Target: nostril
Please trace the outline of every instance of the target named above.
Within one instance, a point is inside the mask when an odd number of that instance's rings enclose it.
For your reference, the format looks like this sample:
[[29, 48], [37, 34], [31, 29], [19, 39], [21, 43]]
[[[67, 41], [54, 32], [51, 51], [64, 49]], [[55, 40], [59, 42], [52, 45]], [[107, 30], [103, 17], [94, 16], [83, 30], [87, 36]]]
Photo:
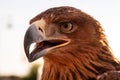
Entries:
[[40, 30], [42, 32], [44, 31], [39, 27], [38, 30]]

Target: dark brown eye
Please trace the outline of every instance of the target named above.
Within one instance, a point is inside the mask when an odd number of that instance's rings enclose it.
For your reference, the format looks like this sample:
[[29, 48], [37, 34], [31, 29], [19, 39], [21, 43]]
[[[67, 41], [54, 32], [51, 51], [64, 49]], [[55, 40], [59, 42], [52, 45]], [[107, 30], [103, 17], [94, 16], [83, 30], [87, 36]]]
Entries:
[[69, 22], [65, 22], [67, 23], [62, 23], [60, 26], [60, 30], [65, 33], [70, 33], [73, 29], [73, 24]]

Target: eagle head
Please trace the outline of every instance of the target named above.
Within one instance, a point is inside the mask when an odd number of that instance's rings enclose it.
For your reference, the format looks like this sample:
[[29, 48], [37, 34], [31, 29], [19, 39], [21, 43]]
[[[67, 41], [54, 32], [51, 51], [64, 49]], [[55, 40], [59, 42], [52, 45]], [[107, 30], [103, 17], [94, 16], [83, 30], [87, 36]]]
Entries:
[[91, 17], [78, 9], [70, 7], [56, 7], [58, 8], [53, 8], [49, 9], [42, 13], [38, 15], [30, 21], [30, 26], [27, 31], [25, 35], [24, 42], [24, 44], [25, 52], [27, 56], [29, 61], [31, 62], [41, 57], [54, 54], [55, 55], [59, 55], [59, 54], [55, 52], [61, 51], [61, 52], [65, 50], [70, 50], [69, 47], [73, 47], [71, 48], [77, 47], [79, 47], [75, 45], [77, 45], [81, 46], [79, 44], [83, 45], [83, 43], [88, 43], [86, 42], [95, 43], [98, 39], [99, 41], [100, 35], [97, 33], [100, 32], [99, 26], [96, 27], [97, 24], [98, 26], [98, 22], [96, 21]]

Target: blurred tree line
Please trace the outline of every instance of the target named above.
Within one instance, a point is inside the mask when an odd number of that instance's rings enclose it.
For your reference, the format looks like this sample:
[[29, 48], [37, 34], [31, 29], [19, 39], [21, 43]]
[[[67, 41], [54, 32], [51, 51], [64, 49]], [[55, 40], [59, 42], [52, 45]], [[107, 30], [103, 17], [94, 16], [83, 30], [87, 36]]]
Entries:
[[37, 80], [37, 74], [39, 65], [35, 64], [37, 65], [33, 65], [33, 68], [32, 66], [31, 70], [28, 75], [27, 75], [23, 77], [11, 76], [0, 76], [0, 80]]

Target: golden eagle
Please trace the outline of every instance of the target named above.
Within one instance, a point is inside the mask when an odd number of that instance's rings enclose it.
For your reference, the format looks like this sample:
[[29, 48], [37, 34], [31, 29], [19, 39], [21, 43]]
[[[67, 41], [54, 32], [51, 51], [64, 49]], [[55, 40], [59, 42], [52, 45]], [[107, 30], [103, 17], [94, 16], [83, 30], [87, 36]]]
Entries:
[[[120, 62], [114, 57], [112, 52], [108, 44], [108, 42], [101, 26], [99, 22], [89, 15], [76, 8], [67, 6], [60, 6], [62, 7], [57, 7], [51, 8], [41, 13], [32, 19], [30, 21], [30, 26], [26, 32], [24, 40], [24, 47], [26, 55], [29, 61], [30, 62], [31, 62], [41, 57], [43, 57], [44, 61], [43, 71], [41, 80], [120, 80], [120, 72], [119, 74], [120, 66]], [[34, 45], [34, 47], [31, 51], [31, 45]]]

